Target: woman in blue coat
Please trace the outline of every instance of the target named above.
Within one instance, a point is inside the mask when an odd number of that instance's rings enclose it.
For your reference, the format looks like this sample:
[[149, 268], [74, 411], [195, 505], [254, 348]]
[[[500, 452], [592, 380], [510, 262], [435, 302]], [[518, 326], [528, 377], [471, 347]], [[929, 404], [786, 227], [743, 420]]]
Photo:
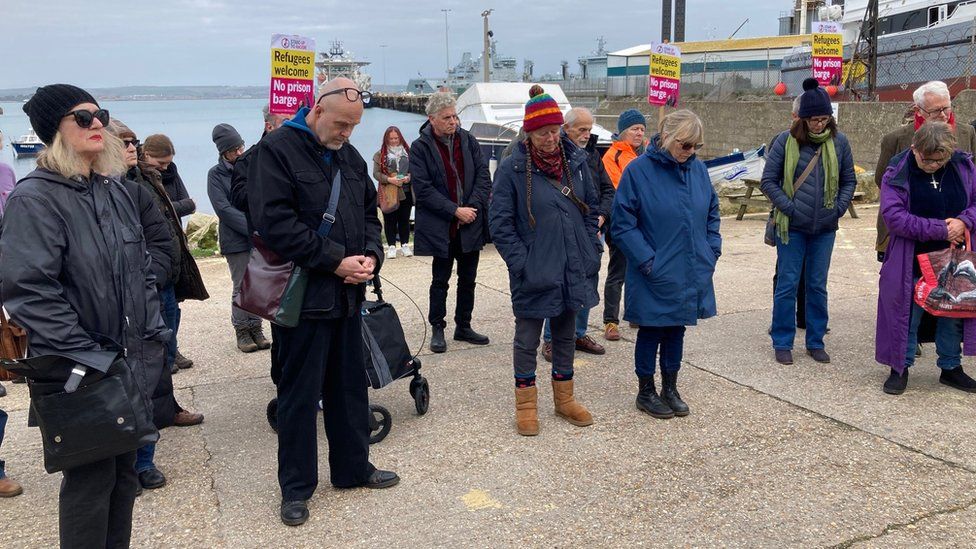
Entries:
[[[689, 415], [689, 408], [682, 400], [677, 388], [677, 377], [682, 357], [685, 327], [717, 314], [712, 278], [717, 260], [721, 253], [720, 218], [718, 200], [705, 166], [694, 154], [702, 147], [703, 129], [701, 120], [689, 110], [678, 110], [664, 117], [659, 135], [654, 137], [645, 154], [632, 161], [622, 175], [613, 206], [611, 236], [627, 257], [625, 290], [626, 320], [640, 325], [635, 352], [636, 373], [640, 384], [636, 404], [638, 409], [660, 419]], [[654, 380], [655, 358], [660, 353], [662, 389], [659, 397]]]
[[[849, 207], [856, 185], [853, 157], [847, 138], [837, 130], [828, 93], [812, 78], [805, 80], [796, 119], [789, 130], [780, 134], [774, 141], [767, 156], [760, 189], [771, 201], [775, 209], [777, 264], [777, 276], [770, 333], [776, 361], [782, 364], [793, 364], [792, 351], [796, 329], [796, 302], [801, 272], [805, 283], [805, 314], [806, 326], [805, 343], [808, 354], [817, 362], [830, 363], [823, 340], [828, 322], [827, 277], [839, 219]], [[814, 162], [805, 179], [801, 179], [810, 163]]]
[[552, 319], [552, 382], [555, 413], [576, 426], [590, 426], [593, 421], [589, 411], [574, 400], [573, 359], [575, 348], [575, 319], [579, 310], [597, 305], [599, 300], [595, 278], [600, 270], [602, 247], [597, 238], [599, 198], [588, 166], [586, 153], [560, 133], [563, 117], [556, 102], [538, 86], [533, 86], [525, 111], [523, 126], [528, 138], [515, 146], [512, 155], [504, 160], [495, 175], [493, 195], [489, 210], [489, 221], [493, 242], [508, 266], [516, 328], [513, 347], [517, 431], [524, 436], [538, 435], [537, 398], [535, 379], [537, 352], [545, 318]]

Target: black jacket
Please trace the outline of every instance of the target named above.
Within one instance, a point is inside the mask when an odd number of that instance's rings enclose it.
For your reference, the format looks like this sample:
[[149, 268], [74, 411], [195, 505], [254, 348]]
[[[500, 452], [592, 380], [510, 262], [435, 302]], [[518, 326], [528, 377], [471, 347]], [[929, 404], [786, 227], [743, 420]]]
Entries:
[[598, 215], [603, 216], [605, 220], [605, 226], [609, 226], [609, 221], [614, 197], [616, 190], [610, 178], [602, 161], [602, 154], [596, 147], [598, 137], [592, 133], [584, 150], [587, 155], [587, 163], [591, 171], [594, 185], [596, 185], [599, 198], [599, 202]]
[[219, 159], [217, 164], [208, 171], [208, 195], [215, 212], [219, 219], [219, 224], [218, 228], [220, 251], [224, 255], [249, 251], [251, 246], [249, 238], [248, 224], [243, 212], [231, 203], [231, 189], [234, 166], [228, 164], [224, 159]]
[[247, 192], [247, 176], [251, 158], [256, 145], [252, 145], [235, 162], [231, 180], [231, 188], [230, 197], [231, 205], [241, 211], [245, 217], [248, 236], [254, 232], [254, 227], [250, 216]]
[[[380, 239], [381, 224], [377, 216], [376, 190], [369, 176], [366, 163], [355, 148], [347, 143], [337, 151], [329, 151], [320, 145], [310, 130], [285, 125], [262, 139], [254, 148], [249, 162], [246, 187], [249, 210], [254, 227], [269, 248], [283, 258], [310, 270], [302, 318], [337, 318], [359, 313], [359, 305], [365, 297], [364, 285], [349, 285], [333, 273], [345, 257], [368, 254], [375, 257], [378, 271], [383, 254]], [[341, 193], [335, 223], [327, 239], [320, 238], [316, 233], [327, 207], [334, 171], [338, 167], [341, 171]], [[328, 153], [331, 159], [328, 163], [322, 157]], [[295, 121], [303, 121], [302, 116], [296, 116]]]
[[459, 226], [459, 235], [462, 251], [466, 253], [480, 250], [486, 242], [488, 205], [491, 188], [491, 180], [487, 162], [483, 157], [477, 140], [465, 130], [458, 128], [456, 136], [460, 141], [464, 166], [464, 180], [462, 184], [462, 195], [458, 203], [452, 202], [447, 186], [445, 166], [436, 145], [433, 130], [427, 121], [421, 128], [420, 137], [411, 144], [410, 165], [411, 182], [415, 196], [415, 253], [420, 256], [449, 257], [450, 225], [454, 221], [457, 208], [461, 206], [477, 208], [477, 217], [474, 223]]
[[53, 355], [67, 356], [75, 362], [104, 371], [121, 354], [148, 397], [152, 390], [155, 364], [162, 360], [163, 344], [172, 335], [163, 323], [141, 222], [135, 203], [121, 183], [95, 174], [90, 182], [68, 179], [47, 170], [37, 169], [20, 181], [7, 202], [0, 241], [0, 293], [11, 318], [28, 331], [30, 356]]
[[177, 250], [171, 229], [165, 217], [158, 207], [151, 191], [146, 186], [125, 177], [122, 184], [132, 198], [140, 218], [146, 241], [147, 252], [151, 257], [150, 273], [154, 276], [156, 287], [165, 287], [170, 282], [177, 257]]
[[189, 196], [184, 183], [178, 172], [177, 167], [175, 163], [171, 163], [166, 171], [161, 171], [162, 181], [167, 194], [172, 202], [177, 213], [181, 218], [196, 212], [196, 206], [194, 200]]

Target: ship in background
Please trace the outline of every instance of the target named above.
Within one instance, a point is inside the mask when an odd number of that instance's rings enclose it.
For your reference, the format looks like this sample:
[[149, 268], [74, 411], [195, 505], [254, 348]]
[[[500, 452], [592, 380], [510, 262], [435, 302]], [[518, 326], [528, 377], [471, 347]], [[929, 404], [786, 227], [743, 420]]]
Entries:
[[[455, 94], [460, 95], [473, 84], [483, 82], [483, 60], [481, 54], [475, 59], [471, 52], [463, 52], [461, 61], [448, 71], [447, 79], [431, 79], [420, 76], [409, 81], [405, 92], [417, 94], [428, 94], [433, 93], [444, 87], [450, 88]], [[489, 74], [491, 82], [523, 82], [523, 75], [517, 71], [517, 61], [515, 57], [497, 55], [496, 41], [491, 38], [489, 55], [490, 63]], [[531, 66], [531, 61], [526, 62]]]
[[[877, 94], [879, 101], [911, 100], [911, 94], [920, 84], [932, 80], [941, 80], [948, 84], [953, 95], [964, 89], [971, 88], [976, 65], [976, 47], [973, 42], [976, 25], [976, 1], [878, 0], [877, 64]], [[816, 14], [822, 19], [840, 20], [844, 39], [844, 76], [851, 76], [851, 89], [867, 87], [864, 81], [865, 65], [850, 62], [857, 48], [869, 0], [848, 0], [844, 5], [821, 8]], [[812, 56], [809, 46], [802, 46], [784, 58], [781, 67], [781, 79], [787, 86], [789, 96], [802, 92], [802, 81], [812, 74]]]
[[[340, 77], [345, 77], [354, 81], [362, 91], [371, 91], [371, 76], [361, 70], [371, 62], [357, 59], [352, 53], [345, 51], [341, 41], [331, 41], [329, 52], [318, 52], [319, 59], [315, 61], [316, 73], [316, 82], [319, 87], [324, 83]], [[369, 107], [368, 102], [365, 106]]]

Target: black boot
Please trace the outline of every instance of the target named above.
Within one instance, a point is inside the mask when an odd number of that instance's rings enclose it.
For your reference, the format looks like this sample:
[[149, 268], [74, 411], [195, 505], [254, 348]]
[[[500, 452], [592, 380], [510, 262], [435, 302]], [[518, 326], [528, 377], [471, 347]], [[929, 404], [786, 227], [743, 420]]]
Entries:
[[444, 327], [440, 326], [432, 326], [432, 335], [430, 343], [430, 348], [433, 353], [443, 353], [447, 351], [447, 346], [444, 335]]
[[678, 373], [677, 371], [671, 372], [662, 372], [662, 383], [661, 398], [673, 411], [675, 416], [682, 417], [689, 415], [690, 411], [688, 406], [682, 400], [676, 386]]
[[907, 387], [909, 372], [907, 368], [900, 375], [896, 370], [892, 368], [888, 377], [883, 386], [883, 391], [888, 394], [897, 395], [903, 394]]
[[976, 392], [976, 381], [964, 372], [961, 365], [953, 369], [941, 371], [940, 379], [940, 383], [944, 384], [963, 391], [972, 393]]
[[490, 343], [489, 337], [476, 332], [469, 326], [459, 326], [455, 328], [454, 336], [454, 340], [458, 341], [462, 341], [477, 345], [486, 345]]
[[668, 419], [674, 417], [674, 411], [657, 395], [656, 388], [653, 376], [639, 376], [639, 391], [636, 400], [636, 405], [637, 409], [659, 419]]

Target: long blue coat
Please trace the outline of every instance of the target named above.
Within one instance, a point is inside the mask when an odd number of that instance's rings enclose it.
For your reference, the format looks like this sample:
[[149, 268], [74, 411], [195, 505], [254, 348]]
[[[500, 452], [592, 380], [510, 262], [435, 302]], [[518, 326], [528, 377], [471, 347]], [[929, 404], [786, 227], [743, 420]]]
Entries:
[[561, 194], [537, 168], [533, 168], [531, 206], [535, 222], [534, 228], [529, 224], [527, 204], [526, 150], [523, 144], [515, 146], [512, 155], [503, 160], [496, 173], [489, 213], [489, 222], [493, 242], [508, 266], [514, 315], [519, 318], [543, 319], [556, 316], [568, 310], [576, 311], [594, 306], [599, 302], [595, 281], [601, 266], [602, 246], [597, 237], [599, 209], [599, 198], [587, 161], [587, 154], [564, 136], [562, 141], [572, 176], [574, 193], [590, 207], [587, 216], [569, 198]]
[[720, 218], [718, 198], [712, 186], [705, 165], [694, 156], [680, 165], [666, 150], [660, 149], [657, 136], [647, 152], [630, 163], [622, 175], [613, 205], [611, 233], [614, 242], [627, 256], [624, 319], [642, 326], [663, 326], [696, 325], [698, 320], [716, 315], [716, 305], [712, 279], [717, 260], [721, 253]]

